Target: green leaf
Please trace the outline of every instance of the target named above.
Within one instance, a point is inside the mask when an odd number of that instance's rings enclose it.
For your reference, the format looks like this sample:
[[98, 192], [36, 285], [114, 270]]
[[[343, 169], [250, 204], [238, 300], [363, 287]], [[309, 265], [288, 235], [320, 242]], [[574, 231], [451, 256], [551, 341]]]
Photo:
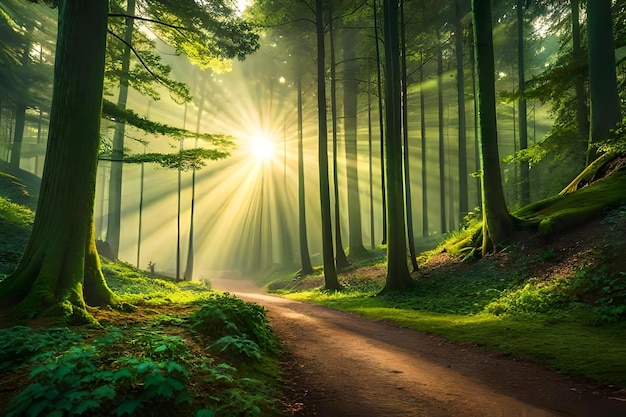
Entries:
[[94, 398], [101, 399], [103, 398], [112, 399], [115, 397], [116, 393], [114, 389], [108, 385], [104, 385], [92, 391], [92, 395]]
[[28, 409], [28, 416], [31, 417], [35, 417], [39, 416], [41, 412], [48, 409], [52, 404], [49, 400], [39, 400], [41, 401], [34, 402]]
[[126, 414], [131, 416], [137, 410], [143, 408], [143, 404], [139, 400], [133, 399], [128, 399], [121, 403], [116, 410], [116, 414], [118, 417], [122, 416]]
[[112, 377], [112, 382], [115, 383], [119, 381], [121, 379], [128, 379], [132, 378], [133, 375], [130, 370], [126, 368], [122, 368], [115, 372]]
[[196, 411], [195, 417], [212, 417], [214, 416], [214, 412], [212, 410], [206, 409], [201, 409]]
[[79, 415], [90, 409], [99, 407], [101, 403], [97, 401], [92, 399], [86, 399], [78, 404], [77, 406], [73, 408], [72, 413], [72, 414], [77, 415]]

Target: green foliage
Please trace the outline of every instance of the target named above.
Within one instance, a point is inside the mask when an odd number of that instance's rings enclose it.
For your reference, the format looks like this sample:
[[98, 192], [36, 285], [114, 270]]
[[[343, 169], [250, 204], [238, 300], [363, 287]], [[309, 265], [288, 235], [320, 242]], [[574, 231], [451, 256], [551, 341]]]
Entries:
[[253, 341], [248, 339], [246, 335], [227, 335], [220, 338], [215, 342], [209, 346], [209, 348], [235, 357], [239, 356], [244, 357], [258, 361], [262, 359], [262, 353], [258, 345]]
[[563, 311], [563, 306], [568, 304], [573, 300], [568, 289], [570, 282], [568, 279], [557, 279], [553, 281], [541, 283], [535, 280], [530, 280], [521, 287], [514, 289], [509, 289], [501, 293], [499, 298], [490, 303], [485, 307], [485, 311], [498, 316], [506, 314], [514, 314], [553, 313], [558, 313], [560, 307]]
[[206, 160], [217, 160], [227, 158], [231, 154], [225, 151], [214, 149], [193, 148], [183, 150], [177, 153], [170, 154], [162, 153], [146, 153], [129, 156], [125, 158], [125, 162], [134, 163], [147, 162], [156, 163], [167, 169], [179, 169], [186, 171], [193, 169], [199, 170], [206, 165]]
[[211, 400], [212, 404], [215, 408], [215, 415], [223, 417], [238, 417], [242, 416], [253, 417], [264, 415], [268, 415], [277, 414], [275, 401], [271, 399], [268, 390], [272, 388], [266, 386], [262, 381], [252, 378], [237, 378], [237, 369], [232, 366], [225, 363], [221, 363], [216, 366], [211, 367], [204, 365], [202, 368], [205, 373], [204, 381], [219, 395], [212, 395]]
[[50, 351], [50, 350], [61, 351], [71, 346], [82, 342], [83, 338], [78, 334], [66, 328], [52, 327], [40, 332], [35, 332], [32, 328], [25, 326], [15, 326], [5, 329], [0, 329], [0, 372], [28, 362], [37, 357], [37, 354]]
[[626, 116], [615, 128], [610, 131], [606, 139], [602, 140], [597, 143], [598, 149], [601, 153], [607, 153], [617, 155], [626, 155]]
[[0, 220], [11, 223], [19, 227], [26, 228], [30, 227], [32, 225], [34, 218], [34, 212], [27, 207], [19, 204], [16, 204], [0, 196]]
[[595, 325], [602, 325], [623, 320], [626, 316], [626, 273], [621, 271], [611, 272], [607, 265], [603, 265], [596, 269], [586, 268], [581, 268], [576, 272], [574, 281], [572, 287], [574, 293], [580, 301], [584, 301], [591, 304], [593, 313], [592, 322]]
[[181, 354], [189, 356], [189, 351], [180, 346], [185, 344], [178, 338], [170, 336], [153, 337], [145, 335], [138, 349], [131, 341], [130, 345], [137, 352], [143, 352], [146, 356], [124, 356], [118, 359], [119, 352], [127, 346], [120, 332], [112, 332], [90, 345], [73, 346], [59, 356], [50, 351], [39, 356], [39, 362], [32, 370], [30, 376], [32, 383], [12, 399], [7, 408], [7, 417], [27, 415], [35, 417], [40, 416], [68, 416], [91, 415], [94, 409], [109, 409], [112, 416], [134, 415], [136, 410], [143, 408], [148, 404], [175, 404], [190, 403], [191, 399], [186, 387], [189, 372], [185, 366], [171, 359]]
[[235, 338], [221, 340], [215, 347], [232, 353], [237, 352], [243, 353], [247, 357], [254, 349], [252, 344], [243, 342], [242, 338], [251, 340], [262, 352], [276, 352], [278, 348], [278, 343], [268, 324], [265, 313], [265, 309], [257, 304], [248, 303], [237, 297], [228, 293], [222, 294], [212, 294], [190, 317], [191, 329], [219, 341], [223, 336], [231, 336]]

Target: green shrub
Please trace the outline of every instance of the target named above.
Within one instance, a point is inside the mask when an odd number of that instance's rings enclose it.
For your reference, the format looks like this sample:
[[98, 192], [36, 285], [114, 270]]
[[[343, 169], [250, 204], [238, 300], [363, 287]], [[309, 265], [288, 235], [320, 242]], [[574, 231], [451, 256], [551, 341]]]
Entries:
[[569, 293], [569, 280], [565, 279], [557, 279], [548, 283], [539, 283], [533, 280], [526, 283], [523, 287], [511, 290], [504, 291], [501, 297], [485, 306], [485, 311], [495, 315], [499, 315], [521, 313], [545, 313], [570, 302], [573, 299]]
[[[278, 343], [268, 324], [264, 307], [252, 303], [248, 303], [237, 297], [228, 293], [223, 294], [212, 294], [190, 317], [190, 326], [195, 331], [216, 340], [220, 339], [226, 336], [236, 336], [240, 338], [221, 341], [220, 346], [222, 347], [228, 344], [233, 345], [233, 349], [227, 348], [232, 353], [239, 349], [234, 347], [235, 341], [242, 346], [241, 338], [246, 338], [253, 342], [264, 352], [278, 352]], [[249, 350], [244, 347], [243, 351]]]
[[578, 300], [588, 302], [592, 307], [593, 315], [592, 324], [599, 325], [620, 321], [626, 317], [626, 273], [622, 272], [609, 272], [609, 268], [605, 265], [595, 269], [585, 268], [576, 271], [572, 289]]

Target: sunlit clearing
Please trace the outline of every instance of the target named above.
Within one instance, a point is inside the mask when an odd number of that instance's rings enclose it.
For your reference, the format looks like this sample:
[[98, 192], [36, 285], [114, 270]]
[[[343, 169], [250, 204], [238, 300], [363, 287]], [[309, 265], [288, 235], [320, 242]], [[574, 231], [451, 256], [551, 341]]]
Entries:
[[251, 139], [251, 150], [252, 154], [257, 160], [264, 161], [271, 159], [273, 156], [275, 151], [274, 147], [274, 143], [270, 140], [266, 134], [262, 133], [258, 133]]

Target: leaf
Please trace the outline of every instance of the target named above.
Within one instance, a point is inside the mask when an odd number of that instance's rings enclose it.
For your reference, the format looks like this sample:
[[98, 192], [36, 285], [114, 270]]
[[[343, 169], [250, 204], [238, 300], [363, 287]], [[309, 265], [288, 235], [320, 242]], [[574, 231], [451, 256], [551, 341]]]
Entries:
[[116, 393], [114, 389], [108, 385], [104, 385], [92, 391], [92, 396], [98, 399], [106, 398], [108, 399], [112, 399], [115, 397]]
[[133, 399], [128, 399], [123, 402], [116, 410], [116, 414], [118, 417], [126, 414], [131, 415], [137, 410], [143, 408], [143, 404], [139, 400]]
[[112, 382], [115, 383], [124, 378], [128, 379], [132, 378], [133, 375], [130, 370], [126, 368], [122, 368], [115, 372], [112, 377]]
[[79, 415], [92, 408], [96, 408], [100, 406], [100, 402], [97, 401], [92, 399], [86, 399], [78, 404], [77, 406], [73, 408], [72, 413], [72, 414]]
[[195, 417], [212, 417], [214, 416], [214, 412], [212, 410], [206, 409], [201, 409], [196, 411]]
[[39, 416], [41, 412], [49, 408], [52, 404], [50, 401], [46, 400], [41, 400], [43, 401], [38, 401], [33, 403], [28, 409], [28, 416], [31, 417], [35, 417]]

